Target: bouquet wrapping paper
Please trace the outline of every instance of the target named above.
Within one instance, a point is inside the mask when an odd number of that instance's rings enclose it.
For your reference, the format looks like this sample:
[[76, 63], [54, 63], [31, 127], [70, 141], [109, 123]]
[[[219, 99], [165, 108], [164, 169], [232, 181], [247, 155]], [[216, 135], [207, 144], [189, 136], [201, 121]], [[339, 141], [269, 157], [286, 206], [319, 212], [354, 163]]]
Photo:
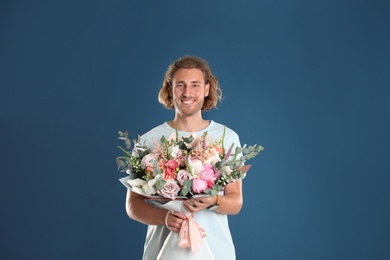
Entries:
[[[170, 211], [180, 212], [187, 216], [187, 219], [183, 223], [179, 234], [171, 231], [166, 239], [162, 248], [158, 255], [158, 260], [171, 259], [205, 260], [203, 259], [214, 260], [213, 255], [208, 245], [207, 239], [204, 239], [207, 235], [206, 231], [195, 221], [192, 218], [192, 214], [188, 213], [183, 206], [183, 202], [186, 198], [179, 197], [175, 200], [170, 200], [158, 195], [153, 195], [149, 196], [144, 194], [140, 194], [151, 203], [157, 207], [169, 210]], [[132, 178], [128, 176], [120, 179], [120, 182], [129, 189], [134, 191], [128, 182]], [[203, 195], [193, 196], [198, 197]], [[137, 192], [136, 188], [134, 192]]]

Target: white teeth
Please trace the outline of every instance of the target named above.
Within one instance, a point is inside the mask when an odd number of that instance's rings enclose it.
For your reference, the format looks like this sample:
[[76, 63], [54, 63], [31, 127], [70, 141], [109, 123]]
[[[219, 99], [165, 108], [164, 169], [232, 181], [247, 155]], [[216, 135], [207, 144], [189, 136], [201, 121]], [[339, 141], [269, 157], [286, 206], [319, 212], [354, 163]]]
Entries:
[[184, 101], [183, 99], [183, 103], [188, 104], [190, 104], [194, 102], [192, 101]]

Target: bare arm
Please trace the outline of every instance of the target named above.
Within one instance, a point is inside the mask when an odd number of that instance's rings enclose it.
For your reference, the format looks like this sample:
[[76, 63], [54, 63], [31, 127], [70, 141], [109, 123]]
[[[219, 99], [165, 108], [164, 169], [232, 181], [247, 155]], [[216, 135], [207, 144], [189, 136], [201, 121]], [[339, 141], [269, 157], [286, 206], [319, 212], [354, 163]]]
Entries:
[[[214, 210], [217, 212], [223, 214], [229, 214], [231, 215], [238, 214], [242, 207], [243, 202], [242, 191], [242, 182], [243, 181], [239, 180], [235, 182], [227, 185], [226, 184], [224, 191], [224, 196], [220, 196], [220, 205]], [[191, 199], [186, 201], [184, 205], [187, 211], [192, 212], [197, 212], [205, 209], [216, 204], [217, 200], [216, 196], [211, 197], [207, 197], [196, 199]]]
[[144, 198], [138, 194], [128, 190], [127, 192], [126, 207], [126, 211], [129, 217], [132, 219], [148, 225], [165, 225], [165, 217], [167, 213], [167, 210], [157, 208], [153, 206], [146, 202]]
[[138, 194], [129, 190], [127, 191], [126, 206], [126, 211], [129, 217], [132, 219], [147, 225], [163, 225], [167, 224], [171, 230], [175, 232], [179, 232], [181, 225], [182, 221], [186, 218], [185, 215], [178, 212], [172, 212], [168, 215], [168, 210], [157, 208], [150, 204], [146, 202], [144, 198]]

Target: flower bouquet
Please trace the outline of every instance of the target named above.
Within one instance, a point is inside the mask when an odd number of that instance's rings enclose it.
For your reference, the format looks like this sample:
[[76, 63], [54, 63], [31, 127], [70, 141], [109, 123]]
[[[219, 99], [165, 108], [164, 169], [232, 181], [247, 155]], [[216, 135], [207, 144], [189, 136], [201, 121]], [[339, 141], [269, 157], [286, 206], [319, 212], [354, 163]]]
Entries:
[[[125, 154], [116, 158], [118, 169], [122, 172], [126, 172], [129, 176], [119, 179], [123, 184], [134, 192], [139, 194], [158, 207], [186, 213], [181, 201], [192, 197], [205, 196], [213, 196], [222, 191], [226, 185], [240, 179], [244, 178], [250, 166], [243, 163], [260, 153], [265, 148], [256, 145], [252, 146], [234, 147], [234, 143], [229, 147], [224, 147], [225, 128], [219, 140], [210, 142], [207, 131], [203, 133], [201, 137], [194, 136], [184, 137], [179, 137], [177, 130], [168, 137], [162, 136], [159, 141], [153, 140], [154, 144], [153, 149], [142, 143], [138, 135], [138, 140], [129, 140], [128, 131], [123, 132], [119, 131], [119, 139], [125, 140], [126, 148], [118, 146]], [[198, 243], [190, 245], [193, 252], [200, 250], [207, 251], [201, 255], [207, 257], [209, 250], [206, 242], [205, 247], [200, 248]], [[180, 242], [179, 238], [171, 239], [167, 238], [166, 242], [171, 246]], [[187, 252], [185, 258], [190, 259]], [[171, 231], [172, 236], [178, 236]]]
[[[189, 198], [195, 195], [203, 194], [212, 196], [223, 190], [226, 185], [239, 179], [243, 179], [250, 166], [251, 165], [244, 165], [245, 161], [253, 158], [264, 149], [262, 146], [250, 146], [236, 147], [233, 152], [234, 143], [227, 150], [224, 146], [224, 142], [225, 131], [220, 139], [210, 143], [207, 132], [204, 132], [200, 138], [191, 136], [187, 137], [179, 137], [177, 131], [168, 138], [162, 136], [159, 143], [154, 139], [154, 150], [141, 143], [140, 137], [136, 140], [130, 141], [127, 131], [123, 132], [119, 131], [119, 139], [124, 140], [126, 145], [126, 149], [120, 146], [117, 147], [126, 154], [116, 158], [116, 162], [120, 171], [130, 175], [125, 179], [133, 191], [142, 195], [149, 199], [184, 199]], [[134, 143], [132, 151], [130, 151], [132, 141]]]

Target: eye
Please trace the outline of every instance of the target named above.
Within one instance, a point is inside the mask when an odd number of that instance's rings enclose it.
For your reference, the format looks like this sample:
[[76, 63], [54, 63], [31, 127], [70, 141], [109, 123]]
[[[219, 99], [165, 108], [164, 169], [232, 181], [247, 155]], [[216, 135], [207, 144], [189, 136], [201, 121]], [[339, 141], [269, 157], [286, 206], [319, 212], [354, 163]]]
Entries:
[[176, 88], [180, 88], [183, 87], [183, 84], [176, 84]]

